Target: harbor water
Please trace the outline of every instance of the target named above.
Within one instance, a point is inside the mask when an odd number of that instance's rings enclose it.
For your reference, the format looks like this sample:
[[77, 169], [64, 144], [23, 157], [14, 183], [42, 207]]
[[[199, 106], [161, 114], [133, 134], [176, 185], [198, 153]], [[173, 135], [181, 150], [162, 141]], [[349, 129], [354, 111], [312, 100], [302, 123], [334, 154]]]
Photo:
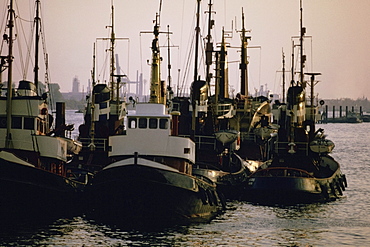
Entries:
[[[316, 128], [323, 128], [329, 139], [333, 141], [336, 146], [333, 152], [333, 156], [341, 165], [342, 172], [347, 176], [348, 186], [342, 199], [327, 203], [281, 207], [277, 207], [255, 205], [245, 202], [228, 202], [226, 210], [216, 218], [208, 223], [200, 223], [187, 226], [181, 226], [144, 230], [128, 230], [118, 226], [99, 223], [80, 215], [45, 221], [28, 222], [20, 224], [15, 223], [8, 226], [2, 226], [0, 233], [0, 246], [370, 246], [370, 160], [368, 136], [370, 129], [370, 123], [348, 124], [338, 124], [319, 124]], [[67, 110], [67, 123], [76, 123], [76, 131], [82, 120], [82, 114]]]

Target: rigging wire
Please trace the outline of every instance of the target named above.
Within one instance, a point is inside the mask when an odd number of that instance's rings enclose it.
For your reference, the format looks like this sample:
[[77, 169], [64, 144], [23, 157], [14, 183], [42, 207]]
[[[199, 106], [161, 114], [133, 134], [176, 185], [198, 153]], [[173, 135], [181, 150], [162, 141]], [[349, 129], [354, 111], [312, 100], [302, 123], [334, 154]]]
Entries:
[[[193, 46], [194, 48], [195, 38], [195, 33], [193, 28], [192, 28], [190, 32], [191, 32], [191, 35], [187, 36], [189, 37], [187, 44], [188, 44], [185, 54], [187, 54], [187, 57], [185, 61], [185, 64], [182, 65], [182, 67], [186, 67], [182, 70], [184, 71], [182, 76], [181, 87], [179, 84], [179, 89], [180, 95], [184, 95], [185, 93], [185, 86], [189, 76], [189, 68], [191, 64], [191, 60], [193, 56], [194, 51]], [[193, 27], [195, 26], [195, 18], [192, 19], [191, 27]], [[197, 7], [195, 3], [195, 7], [193, 13], [195, 16]], [[180, 45], [182, 47], [181, 42]]]
[[[3, 16], [0, 28], [1, 33], [3, 33], [2, 37], [5, 37], [6, 35], [6, 31], [7, 29], [5, 23], [7, 20], [9, 15], [8, 8], [5, 8], [5, 4], [6, 6], [7, 4], [4, 0], [3, 4], [4, 3], [4, 7], [0, 8], [3, 9], [7, 12], [2, 14], [4, 15], [1, 16]], [[3, 51], [4, 43], [6, 42], [5, 39], [2, 39], [1, 45], [0, 48], [0, 55], [1, 55]], [[3, 31], [2, 28], [4, 27], [5, 27]]]
[[[22, 47], [18, 33], [22, 33], [23, 34], [22, 36], [24, 39], [24, 44], [26, 44], [26, 47], [27, 52], [26, 55], [29, 51], [29, 47], [27, 44], [28, 43], [26, 38], [25, 32], [23, 27], [22, 22], [16, 20], [19, 18], [19, 15], [15, 15], [16, 12], [14, 13], [15, 17], [14, 21], [15, 33], [14, 37], [17, 37], [17, 41], [18, 49], [19, 60], [17, 61], [20, 63], [13, 63], [19, 72], [20, 70], [21, 72], [22, 79], [25, 79], [26, 73], [25, 59], [23, 57]], [[19, 14], [19, 9], [17, 1], [16, 3], [16, 9]], [[20, 29], [21, 31], [18, 30]], [[20, 69], [19, 67], [20, 65]]]
[[191, 62], [193, 51], [194, 44], [195, 40], [195, 34], [193, 31], [193, 38], [192, 36], [191, 42], [189, 48], [188, 57], [186, 61], [185, 67], [183, 75], [183, 78], [180, 91], [180, 95], [184, 95], [185, 91], [185, 82], [189, 77], [189, 67], [191, 66]]
[[[184, 12], [185, 6], [185, 0], [183, 0], [182, 7], [181, 19], [180, 36], [180, 41], [179, 50], [178, 61], [177, 63], [179, 68], [182, 60], [182, 54], [181, 50], [183, 37], [184, 25], [184, 16], [185, 10]], [[178, 70], [178, 75], [177, 88], [176, 90], [177, 94], [179, 93], [180, 89], [180, 67]], [[179, 96], [178, 94], [177, 96]]]
[[[52, 112], [54, 112], [54, 107], [56, 102], [54, 100], [55, 95], [53, 94], [54, 92], [55, 91], [51, 90], [50, 84], [51, 80], [51, 76], [49, 68], [49, 58], [47, 50], [46, 40], [45, 31], [44, 27], [43, 22], [40, 22], [40, 32], [41, 42], [42, 46], [44, 63], [45, 67], [44, 76], [44, 83], [45, 83], [50, 96], [49, 102]], [[40, 10], [41, 20], [45, 19], [44, 18], [43, 13], [42, 6], [40, 3]]]
[[[5, 1], [3, 1], [3, 6], [1, 6], [1, 9], [4, 10], [4, 11], [1, 16], [3, 16], [1, 23], [0, 30], [1, 34], [2, 32], [2, 28], [6, 26], [5, 23], [7, 19], [8, 13], [7, 15], [8, 11], [8, 8], [6, 7], [8, 3]], [[4, 30], [6, 29], [5, 27]]]
[[[34, 54], [32, 54], [32, 49], [33, 49], [35, 44], [33, 36], [36, 35], [36, 31], [35, 33], [36, 28], [35, 25], [36, 27], [35, 19], [31, 22], [31, 27], [28, 40], [31, 42], [26, 46], [27, 50], [25, 64], [23, 80], [27, 78], [27, 74], [29, 70], [29, 66], [34, 67], [35, 64], [33, 63], [36, 62], [31, 59], [34, 58]], [[32, 13], [35, 13], [36, 11], [36, 4], [35, 6]], [[22, 30], [24, 30], [23, 25], [22, 26]], [[35, 70], [34, 73], [37, 73]], [[28, 43], [26, 42], [25, 42], [26, 44]], [[26, 37], [25, 35], [24, 37]]]
[[[96, 39], [98, 40], [96, 41], [101, 40], [105, 41], [108, 40], [108, 42], [103, 42], [102, 47], [103, 45], [105, 55], [103, 54], [104, 59], [97, 77], [97, 81], [104, 82], [104, 83], [109, 82], [109, 74], [110, 68], [108, 68], [110, 63], [110, 57], [108, 52], [106, 52], [110, 50], [110, 43], [109, 38], [104, 38], [100, 39]], [[107, 34], [107, 36], [105, 37], [110, 37], [110, 32], [108, 29]], [[100, 49], [96, 49], [96, 56], [99, 57], [98, 54], [98, 50]], [[98, 70], [99, 70], [98, 59], [96, 60]], [[108, 72], [108, 80], [106, 79], [107, 75]], [[97, 42], [96, 42], [97, 44], [99, 43]]]

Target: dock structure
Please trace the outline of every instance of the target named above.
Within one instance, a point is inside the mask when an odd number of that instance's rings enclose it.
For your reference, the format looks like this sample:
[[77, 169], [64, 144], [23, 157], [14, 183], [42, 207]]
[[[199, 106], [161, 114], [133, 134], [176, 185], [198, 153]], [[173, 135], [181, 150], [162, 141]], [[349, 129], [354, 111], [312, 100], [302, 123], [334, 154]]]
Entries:
[[336, 109], [336, 106], [333, 106], [331, 111], [329, 111], [329, 109], [328, 105], [325, 105], [325, 109], [322, 115], [322, 122], [325, 123], [355, 123], [370, 122], [370, 115], [364, 115], [363, 111], [362, 106], [360, 106], [358, 111], [356, 111], [354, 106], [352, 106], [350, 111], [348, 106], [345, 106], [345, 110], [344, 112], [342, 106], [339, 106], [339, 110]]

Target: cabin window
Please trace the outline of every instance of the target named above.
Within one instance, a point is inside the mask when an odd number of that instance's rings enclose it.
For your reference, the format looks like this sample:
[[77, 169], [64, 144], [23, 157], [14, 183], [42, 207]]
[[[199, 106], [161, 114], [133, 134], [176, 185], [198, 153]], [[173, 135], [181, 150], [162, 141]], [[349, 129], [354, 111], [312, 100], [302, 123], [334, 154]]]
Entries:
[[145, 118], [139, 118], [139, 128], [147, 128], [147, 119]]
[[159, 124], [160, 129], [168, 129], [168, 119], [160, 119]]
[[108, 119], [108, 114], [100, 114], [99, 117], [99, 121], [104, 122], [102, 121], [107, 121]]
[[7, 118], [5, 117], [0, 117], [0, 128], [6, 128], [7, 126]]
[[157, 129], [158, 127], [158, 122], [156, 118], [150, 118], [149, 121], [149, 128], [152, 129]]
[[176, 103], [173, 103], [172, 110], [173, 111], [180, 111], [180, 104]]
[[99, 104], [99, 108], [101, 109], [105, 109], [108, 108], [108, 102], [102, 102]]
[[22, 117], [12, 117], [12, 122], [11, 127], [14, 129], [22, 129]]
[[136, 128], [137, 124], [137, 122], [136, 118], [130, 118], [128, 122], [129, 124], [129, 128], [133, 128], [132, 129]]
[[24, 119], [24, 129], [33, 130], [34, 130], [34, 118], [26, 117]]

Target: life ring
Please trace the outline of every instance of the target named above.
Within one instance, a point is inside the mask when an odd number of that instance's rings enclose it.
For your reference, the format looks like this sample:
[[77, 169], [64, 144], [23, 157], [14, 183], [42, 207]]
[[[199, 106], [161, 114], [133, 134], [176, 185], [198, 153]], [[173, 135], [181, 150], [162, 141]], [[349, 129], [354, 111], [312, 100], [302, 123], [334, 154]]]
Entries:
[[44, 107], [44, 109], [43, 107], [40, 111], [40, 115], [48, 115], [48, 109]]
[[293, 154], [297, 152], [297, 145], [295, 143], [291, 142], [287, 145], [287, 152], [291, 154]]

